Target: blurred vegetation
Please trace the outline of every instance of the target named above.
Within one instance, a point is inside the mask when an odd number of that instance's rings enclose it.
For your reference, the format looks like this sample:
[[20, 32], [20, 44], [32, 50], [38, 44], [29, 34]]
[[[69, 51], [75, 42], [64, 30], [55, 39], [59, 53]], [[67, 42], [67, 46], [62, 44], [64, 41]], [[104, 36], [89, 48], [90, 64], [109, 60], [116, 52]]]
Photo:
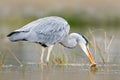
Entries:
[[67, 11], [69, 12], [53, 12], [43, 16], [39, 16], [31, 14], [16, 14], [10, 15], [0, 18], [0, 24], [6, 24], [13, 27], [10, 28], [12, 28], [19, 27], [24, 25], [30, 22], [39, 18], [45, 17], [48, 16], [60, 16], [66, 19], [71, 26], [71, 27], [86, 28], [89, 26], [97, 27], [100, 26], [103, 28], [110, 28], [114, 27], [118, 28], [120, 25], [120, 16], [112, 15], [107, 15], [107, 14], [101, 17], [96, 15], [90, 14], [84, 11], [82, 12], [83, 11], [79, 12], [73, 12]]
[[88, 12], [82, 11], [84, 12], [72, 12], [58, 13], [52, 13], [49, 15], [55, 15], [60, 16], [65, 18], [71, 26], [72, 27], [78, 27], [85, 28], [89, 26], [98, 27], [100, 26], [104, 28], [107, 27], [105, 28], [115, 27], [119, 27], [120, 25], [120, 16], [112, 15], [110, 15], [106, 14], [100, 17], [101, 16], [97, 15], [89, 14]]

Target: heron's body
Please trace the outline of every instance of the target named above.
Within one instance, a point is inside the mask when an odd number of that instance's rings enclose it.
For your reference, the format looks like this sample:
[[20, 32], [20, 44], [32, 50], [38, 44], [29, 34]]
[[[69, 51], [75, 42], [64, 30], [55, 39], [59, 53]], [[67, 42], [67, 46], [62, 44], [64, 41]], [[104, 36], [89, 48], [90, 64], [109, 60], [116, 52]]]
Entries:
[[35, 42], [39, 43], [43, 46], [49, 46], [55, 44], [56, 42], [60, 42], [64, 37], [68, 35], [69, 31], [70, 28], [68, 24], [63, 18], [57, 17], [47, 17], [45, 18], [39, 19], [28, 24], [19, 29], [14, 31], [10, 34], [7, 36], [11, 36], [10, 39], [10, 40], [15, 41], [25, 40], [26, 41]]
[[12, 32], [8, 35], [9, 39], [14, 42], [15, 41], [28, 41], [38, 43], [42, 46], [41, 62], [43, 62], [43, 56], [45, 48], [46, 47], [48, 47], [48, 51], [47, 62], [49, 61], [50, 54], [52, 49], [55, 44], [55, 43], [59, 43], [66, 47], [70, 48], [74, 48], [78, 43], [82, 48], [85, 53], [86, 53], [89, 58], [91, 63], [93, 64], [94, 62], [94, 60], [91, 54], [90, 54], [88, 49], [87, 46], [88, 41], [87, 40], [84, 36], [77, 33], [71, 33], [70, 35], [68, 34], [70, 29], [70, 27], [66, 20], [60, 17], [54, 16], [50, 16], [52, 17], [47, 17], [39, 19], [28, 24], [19, 29]]

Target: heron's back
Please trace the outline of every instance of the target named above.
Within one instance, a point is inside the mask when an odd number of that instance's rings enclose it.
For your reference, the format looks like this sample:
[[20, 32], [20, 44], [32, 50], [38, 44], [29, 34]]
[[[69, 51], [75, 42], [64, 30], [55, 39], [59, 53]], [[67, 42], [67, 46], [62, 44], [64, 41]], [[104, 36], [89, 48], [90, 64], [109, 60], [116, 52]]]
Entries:
[[[23, 33], [23, 31], [25, 35], [26, 36], [21, 38], [25, 38], [23, 39], [18, 39], [21, 40], [27, 40], [31, 42], [38, 42], [42, 44], [44, 44], [48, 46], [60, 41], [67, 35], [68, 35], [70, 27], [66, 20], [60, 17], [52, 16], [51, 17], [47, 17], [39, 19], [28, 24], [17, 30], [15, 30], [11, 36], [13, 37], [14, 34], [16, 37], [15, 33]], [[23, 34], [21, 36], [23, 35], [24, 36]]]

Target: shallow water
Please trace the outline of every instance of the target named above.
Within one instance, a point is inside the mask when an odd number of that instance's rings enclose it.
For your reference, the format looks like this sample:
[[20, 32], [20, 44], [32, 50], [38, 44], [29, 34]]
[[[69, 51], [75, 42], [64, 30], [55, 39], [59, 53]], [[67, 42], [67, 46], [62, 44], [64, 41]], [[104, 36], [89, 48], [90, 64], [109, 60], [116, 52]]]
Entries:
[[38, 64], [28, 64], [23, 68], [21, 68], [17, 66], [8, 65], [4, 65], [1, 71], [0, 72], [0, 80], [119, 80], [120, 78], [119, 79], [120, 73], [120, 66], [116, 64], [99, 65], [98, 66], [98, 71], [94, 72], [90, 71], [88, 67], [88, 65], [75, 65], [75, 63], [73, 67], [73, 65], [52, 65], [46, 66], [44, 65], [42, 69]]

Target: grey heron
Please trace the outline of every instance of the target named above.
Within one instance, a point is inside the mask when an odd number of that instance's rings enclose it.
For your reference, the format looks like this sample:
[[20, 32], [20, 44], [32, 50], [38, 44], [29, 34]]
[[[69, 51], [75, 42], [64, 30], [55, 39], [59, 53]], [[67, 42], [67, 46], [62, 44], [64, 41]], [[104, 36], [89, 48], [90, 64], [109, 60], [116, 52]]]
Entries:
[[71, 33], [69, 34], [70, 27], [67, 21], [64, 19], [60, 17], [54, 16], [49, 16], [51, 17], [47, 17], [41, 18], [30, 23], [29, 23], [21, 28], [14, 31], [7, 35], [7, 37], [8, 37], [10, 41], [14, 42], [19, 41], [27, 41], [37, 43], [41, 45], [42, 47], [42, 51], [41, 55], [40, 62], [43, 63], [43, 58], [46, 47], [48, 47], [48, 52], [47, 56], [46, 61], [49, 62], [50, 55], [54, 45], [57, 43], [59, 43], [65, 47], [70, 48], [74, 48], [78, 44], [80, 45], [82, 49], [88, 57], [90, 61], [90, 63], [96, 65], [96, 64], [92, 55], [90, 52], [88, 45], [88, 41], [84, 35], [77, 33]]

